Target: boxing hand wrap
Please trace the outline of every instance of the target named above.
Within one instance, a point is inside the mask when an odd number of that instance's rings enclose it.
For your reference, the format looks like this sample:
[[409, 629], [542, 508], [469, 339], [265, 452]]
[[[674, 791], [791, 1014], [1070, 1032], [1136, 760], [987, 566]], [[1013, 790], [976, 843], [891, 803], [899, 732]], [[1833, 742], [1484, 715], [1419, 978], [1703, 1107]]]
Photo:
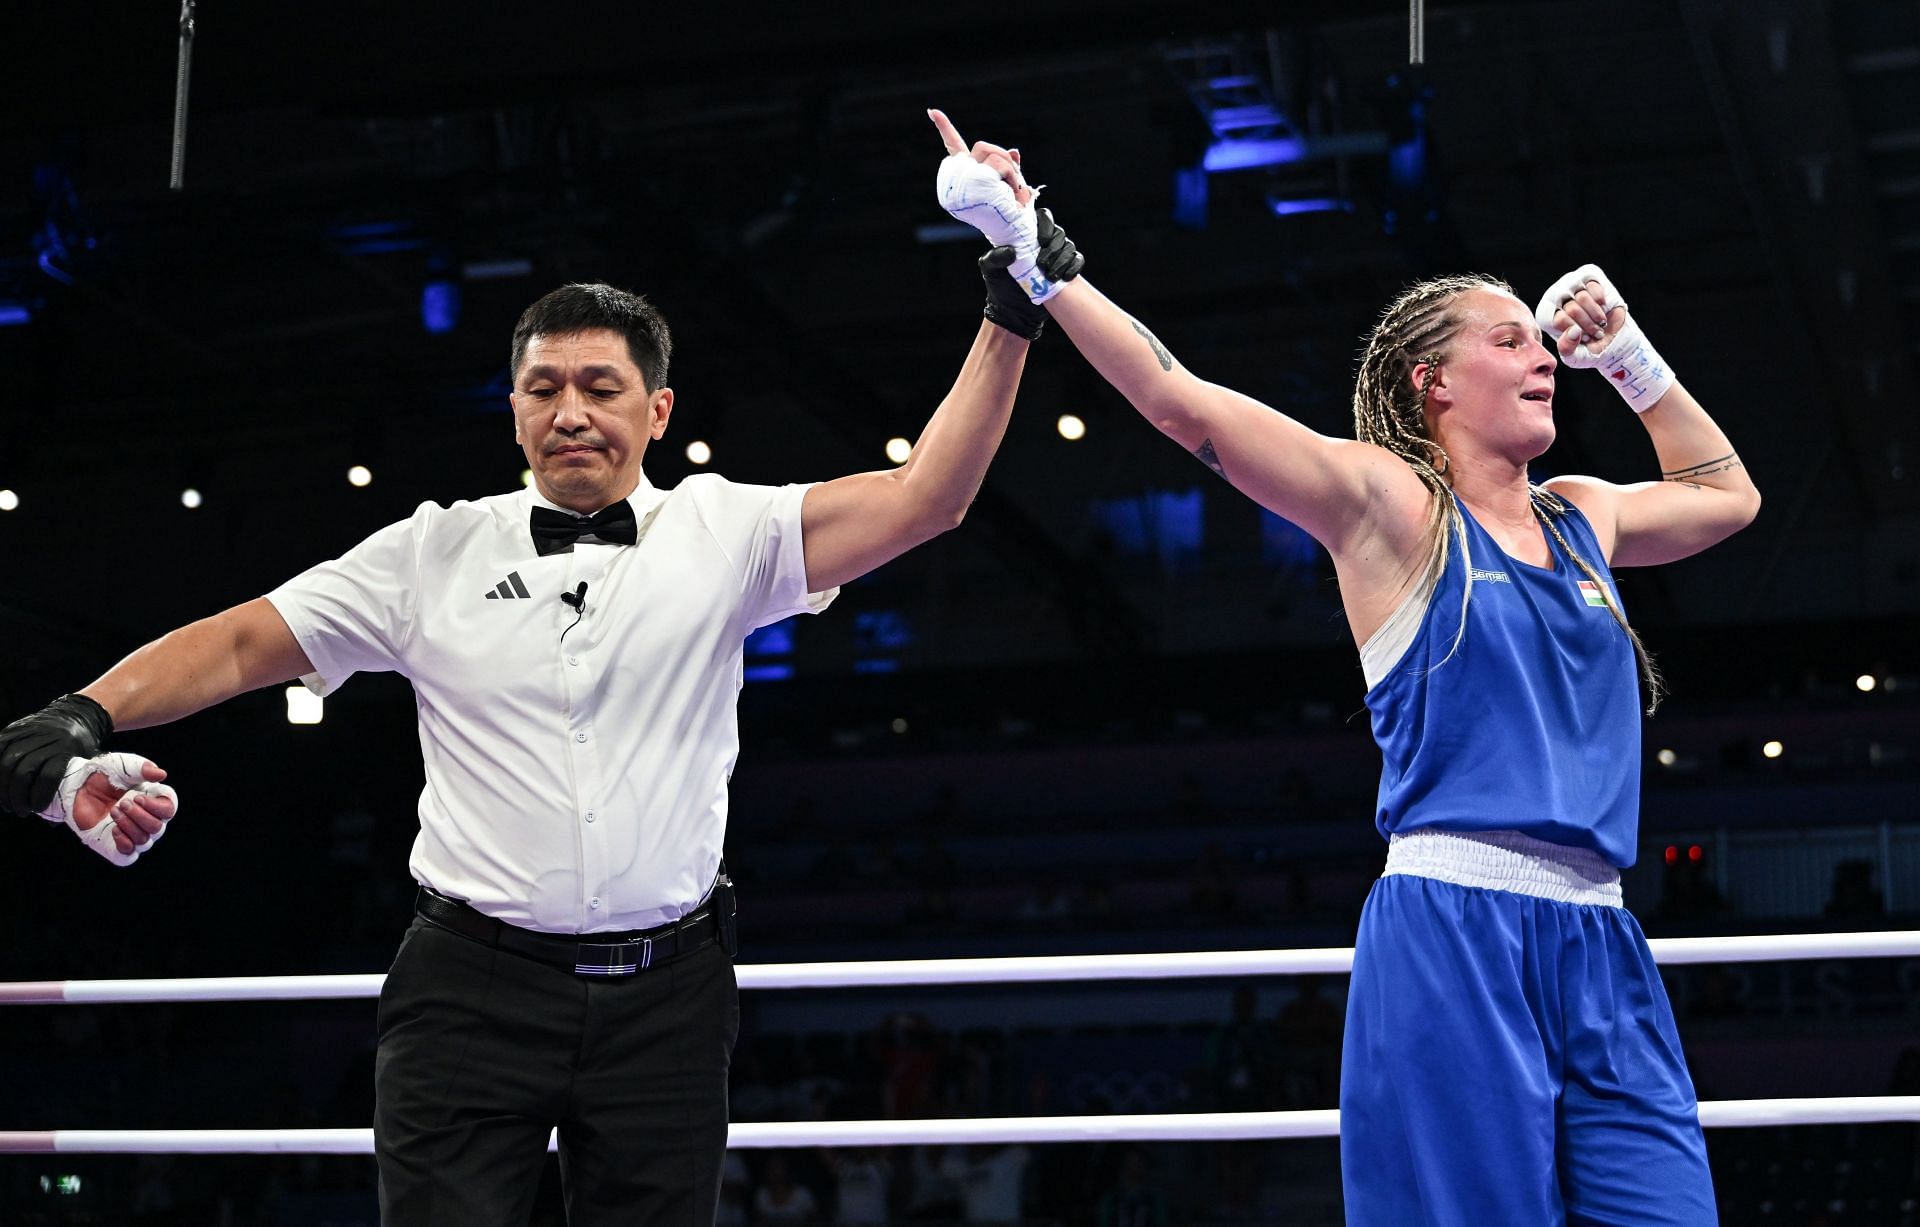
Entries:
[[[132, 753], [110, 752], [88, 759], [74, 758], [70, 760], [52, 801], [40, 814], [48, 821], [62, 822], [74, 831], [83, 844], [118, 866], [130, 866], [145, 851], [151, 849], [168, 828], [171, 816], [144, 846], [136, 844], [131, 853], [120, 853], [113, 838], [118, 810], [138, 796], [163, 798], [170, 803], [174, 815], [178, 812], [177, 793], [168, 784], [146, 781], [143, 772], [149, 761]], [[90, 828], [82, 829], [74, 817], [78, 795], [90, 777], [103, 774], [114, 788], [127, 790], [106, 816]]]
[[[1630, 314], [1603, 349], [1596, 351], [1583, 342], [1564, 358], [1569, 366], [1585, 369], [1600, 369], [1635, 413], [1643, 413], [1659, 401], [1677, 380], [1672, 370], [1646, 338], [1645, 332]], [[1554, 316], [1589, 282], [1597, 284], [1610, 318], [1614, 308], [1625, 309], [1627, 304], [1598, 265], [1586, 264], [1563, 277], [1544, 294], [1536, 309], [1536, 322], [1543, 332], [1558, 342], [1562, 331], [1554, 324]]]
[[942, 207], [952, 216], [980, 231], [993, 247], [1010, 247], [1014, 254], [1006, 270], [1034, 303], [1042, 303], [1058, 292], [1059, 286], [1038, 269], [1039, 238], [1033, 201], [1040, 191], [1033, 188], [1033, 198], [1024, 205], [1017, 203], [1013, 189], [990, 168], [966, 153], [955, 153], [942, 159], [937, 178], [937, 195]]

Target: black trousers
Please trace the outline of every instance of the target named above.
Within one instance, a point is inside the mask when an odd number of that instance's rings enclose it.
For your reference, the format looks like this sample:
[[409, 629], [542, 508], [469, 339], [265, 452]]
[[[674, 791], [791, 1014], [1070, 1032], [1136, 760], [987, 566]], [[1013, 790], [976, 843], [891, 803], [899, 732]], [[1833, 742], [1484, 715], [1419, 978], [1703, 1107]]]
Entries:
[[588, 977], [487, 946], [417, 918], [402, 943], [379, 999], [375, 1137], [383, 1227], [525, 1227], [532, 1212], [551, 1130], [558, 1128], [563, 1189], [570, 1227], [712, 1227], [727, 1135], [727, 1073], [740, 1018], [732, 960], [717, 943], [637, 975]]

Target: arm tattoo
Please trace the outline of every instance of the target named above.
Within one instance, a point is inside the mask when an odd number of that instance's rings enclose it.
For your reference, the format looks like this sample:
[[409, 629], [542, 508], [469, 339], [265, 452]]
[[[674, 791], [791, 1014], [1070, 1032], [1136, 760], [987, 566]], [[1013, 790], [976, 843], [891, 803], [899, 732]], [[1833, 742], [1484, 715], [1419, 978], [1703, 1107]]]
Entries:
[[1200, 461], [1222, 478], [1226, 479], [1223, 466], [1219, 460], [1210, 438], [1206, 438], [1193, 453]]
[[1163, 371], [1171, 371], [1173, 363], [1171, 355], [1152, 333], [1136, 320], [1130, 320], [1134, 330], [1148, 342]]
[[1689, 467], [1663, 472], [1663, 480], [1703, 489], [1697, 481], [1689, 480], [1705, 477], [1743, 467], [1736, 453], [1728, 453], [1727, 455]]

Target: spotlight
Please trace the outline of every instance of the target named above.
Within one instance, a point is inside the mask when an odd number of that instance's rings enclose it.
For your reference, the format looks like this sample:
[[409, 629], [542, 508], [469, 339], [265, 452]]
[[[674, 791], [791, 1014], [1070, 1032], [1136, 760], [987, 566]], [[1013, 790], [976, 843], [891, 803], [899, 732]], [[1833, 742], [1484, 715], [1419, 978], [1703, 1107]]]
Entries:
[[20, 504], [20, 500], [16, 492], [10, 489], [0, 489], [0, 511], [11, 511], [17, 509]]
[[909, 726], [907, 720], [902, 717], [896, 717], [891, 721], [890, 726], [892, 732], [896, 734], [905, 734], [908, 730]]
[[1664, 767], [1672, 767], [1677, 761], [1677, 753], [1669, 748], [1662, 748], [1656, 755], [1657, 762]]
[[533, 482], [533, 475], [531, 469], [523, 469], [520, 478], [521, 485], [524, 487], [530, 487]]
[[1862, 692], [1871, 692], [1878, 686], [1878, 680], [1873, 674], [1862, 674], [1855, 679], [1856, 688]]
[[912, 446], [905, 438], [895, 436], [888, 440], [885, 446], [885, 453], [888, 459], [897, 465], [905, 463], [911, 454]]
[[302, 725], [317, 725], [323, 721], [324, 699], [301, 685], [292, 685], [285, 688], [286, 717], [289, 724]]
[[706, 465], [712, 458], [712, 450], [706, 442], [698, 440], [689, 443], [685, 453], [688, 461], [696, 465]]
[[1762, 754], [1769, 759], [1777, 759], [1784, 753], [1783, 743], [1778, 740], [1767, 740], [1762, 747]]
[[363, 465], [354, 465], [348, 470], [347, 479], [351, 485], [362, 488], [368, 486], [373, 479], [370, 469]]
[[194, 488], [186, 488], [181, 492], [180, 499], [181, 505], [188, 509], [195, 509], [201, 506], [203, 502], [203, 498], [200, 492]]
[[1076, 441], [1084, 437], [1086, 433], [1086, 423], [1079, 417], [1072, 414], [1062, 414], [1057, 420], [1057, 430], [1061, 437], [1068, 441]]

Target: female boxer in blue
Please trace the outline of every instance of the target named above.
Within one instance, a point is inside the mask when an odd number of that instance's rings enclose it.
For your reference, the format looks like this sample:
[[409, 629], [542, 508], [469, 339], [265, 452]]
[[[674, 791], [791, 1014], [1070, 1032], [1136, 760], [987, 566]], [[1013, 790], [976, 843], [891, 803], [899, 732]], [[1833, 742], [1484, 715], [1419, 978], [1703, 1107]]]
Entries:
[[[1418, 283], [1389, 305], [1367, 341], [1354, 396], [1357, 441], [1324, 437], [1269, 407], [1189, 374], [1149, 331], [1040, 248], [1039, 269], [1058, 282], [1046, 307], [1087, 358], [1151, 423], [1256, 502], [1300, 525], [1332, 553], [1384, 763], [1376, 816], [1389, 856], [1363, 912], [1349, 997], [1341, 1091], [1342, 1162], [1348, 1221], [1355, 1225], [1712, 1224], [1717, 1220], [1695, 1097], [1663, 988], [1638, 925], [1621, 905], [1619, 870], [1633, 862], [1637, 833], [1641, 698], [1657, 703], [1659, 680], [1624, 614], [1609, 568], [1663, 564], [1699, 552], [1751, 522], [1761, 498], [1725, 435], [1668, 369], [1603, 273], [1591, 264], [1563, 278], [1530, 310], [1499, 280], [1460, 276]], [[1662, 480], [1620, 485], [1582, 476], [1530, 483], [1528, 467], [1553, 442], [1556, 374], [1560, 365], [1599, 369], [1639, 416], [1664, 471]], [[975, 158], [1019, 156], [983, 143]]]

